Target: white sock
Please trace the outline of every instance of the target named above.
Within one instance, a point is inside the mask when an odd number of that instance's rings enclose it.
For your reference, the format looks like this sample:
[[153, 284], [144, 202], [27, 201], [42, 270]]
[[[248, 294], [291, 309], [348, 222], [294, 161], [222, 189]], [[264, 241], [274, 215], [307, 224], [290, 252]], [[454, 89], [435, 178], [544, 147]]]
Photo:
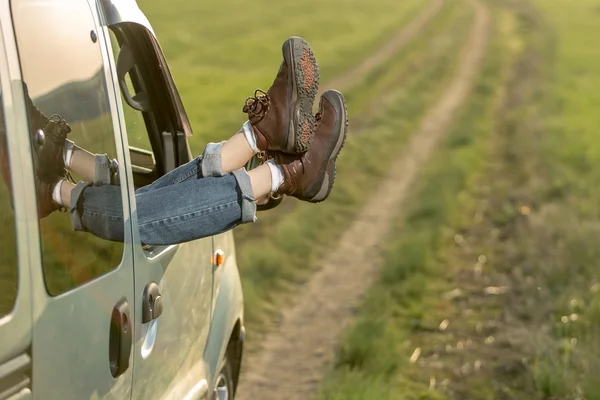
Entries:
[[63, 150], [63, 158], [65, 165], [66, 169], [70, 167], [70, 163], [72, 158], [73, 152], [75, 146], [73, 142], [69, 140], [66, 140], [65, 143]]
[[250, 122], [251, 121], [246, 121], [243, 125], [243, 131], [249, 145], [254, 152], [257, 153], [260, 151], [257, 147], [256, 135]]
[[63, 181], [65, 181], [66, 180], [62, 179], [54, 186], [52, 193], [52, 199], [61, 206], [64, 206], [61, 196], [61, 188]]
[[281, 166], [276, 164], [273, 160], [269, 159], [266, 164], [270, 167], [271, 177], [272, 182], [271, 185], [271, 192], [276, 192], [284, 181], [284, 175], [283, 170]]

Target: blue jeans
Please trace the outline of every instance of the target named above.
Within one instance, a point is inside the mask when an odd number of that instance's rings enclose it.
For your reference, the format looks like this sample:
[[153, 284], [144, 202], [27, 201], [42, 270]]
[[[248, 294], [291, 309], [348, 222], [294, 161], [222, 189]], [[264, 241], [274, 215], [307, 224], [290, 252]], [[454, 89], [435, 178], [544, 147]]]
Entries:
[[[228, 231], [239, 224], [253, 222], [256, 218], [256, 207], [249, 176], [243, 168], [230, 174], [223, 174], [221, 167], [221, 153], [222, 143], [210, 143], [201, 156], [173, 170], [149, 185], [136, 190], [135, 195], [139, 230], [142, 243], [150, 245], [166, 245], [182, 243]], [[71, 196], [71, 221], [75, 230], [88, 232], [105, 239], [115, 241], [123, 241], [125, 224], [120, 186], [112, 185], [93, 186], [93, 183], [81, 182], [73, 190]]]

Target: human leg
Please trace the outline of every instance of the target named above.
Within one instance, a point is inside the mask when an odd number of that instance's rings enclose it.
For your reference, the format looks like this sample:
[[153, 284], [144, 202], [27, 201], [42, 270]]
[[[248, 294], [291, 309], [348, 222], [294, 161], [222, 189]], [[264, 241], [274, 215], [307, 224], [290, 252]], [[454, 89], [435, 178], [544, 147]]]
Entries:
[[103, 185], [118, 183], [118, 166], [116, 160], [111, 160], [107, 154], [94, 154], [78, 146], [72, 142], [66, 139], [63, 151], [63, 157], [66, 168], [80, 176], [85, 181], [92, 182], [96, 185]]
[[[250, 177], [239, 170], [234, 173], [219, 177], [210, 177], [185, 181], [177, 185], [171, 185], [136, 194], [137, 217], [139, 230], [142, 243], [153, 245], [165, 245], [181, 243], [224, 232], [240, 224], [255, 221], [255, 206]], [[120, 241], [124, 239], [124, 224], [121, 193], [120, 186], [111, 185], [95, 186], [88, 183], [80, 183], [70, 189], [70, 211], [73, 228], [78, 231], [86, 231], [107, 240]]]

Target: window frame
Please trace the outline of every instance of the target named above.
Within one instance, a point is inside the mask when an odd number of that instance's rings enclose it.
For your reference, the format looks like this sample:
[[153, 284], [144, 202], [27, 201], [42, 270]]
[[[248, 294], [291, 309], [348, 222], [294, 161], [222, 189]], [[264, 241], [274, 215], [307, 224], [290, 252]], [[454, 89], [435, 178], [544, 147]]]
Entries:
[[[147, 93], [151, 107], [151, 112], [142, 112], [156, 161], [157, 178], [175, 168], [188, 162], [192, 159], [187, 138], [192, 132], [187, 115], [163, 54], [155, 37], [145, 26], [132, 22], [119, 22], [108, 27], [114, 34], [117, 39], [119, 46], [127, 45], [132, 52], [135, 63], [135, 73], [129, 75], [136, 91], [143, 90]], [[170, 136], [166, 144], [162, 135], [164, 131]], [[168, 161], [169, 151], [173, 151], [171, 163]], [[122, 107], [131, 107], [126, 104]]]

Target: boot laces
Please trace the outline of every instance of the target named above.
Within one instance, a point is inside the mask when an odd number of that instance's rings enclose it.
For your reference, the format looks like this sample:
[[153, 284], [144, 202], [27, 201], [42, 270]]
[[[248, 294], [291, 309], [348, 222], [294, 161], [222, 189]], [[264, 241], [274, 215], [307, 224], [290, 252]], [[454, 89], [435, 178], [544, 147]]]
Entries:
[[71, 132], [71, 128], [64, 119], [57, 114], [55, 114], [48, 118], [43, 128], [44, 132], [48, 138], [58, 144], [62, 143], [67, 136], [67, 134]]
[[250, 117], [257, 116], [261, 119], [268, 110], [270, 102], [268, 94], [264, 91], [260, 89], [256, 89], [253, 96], [247, 98], [244, 105], [243, 112], [249, 114]]

